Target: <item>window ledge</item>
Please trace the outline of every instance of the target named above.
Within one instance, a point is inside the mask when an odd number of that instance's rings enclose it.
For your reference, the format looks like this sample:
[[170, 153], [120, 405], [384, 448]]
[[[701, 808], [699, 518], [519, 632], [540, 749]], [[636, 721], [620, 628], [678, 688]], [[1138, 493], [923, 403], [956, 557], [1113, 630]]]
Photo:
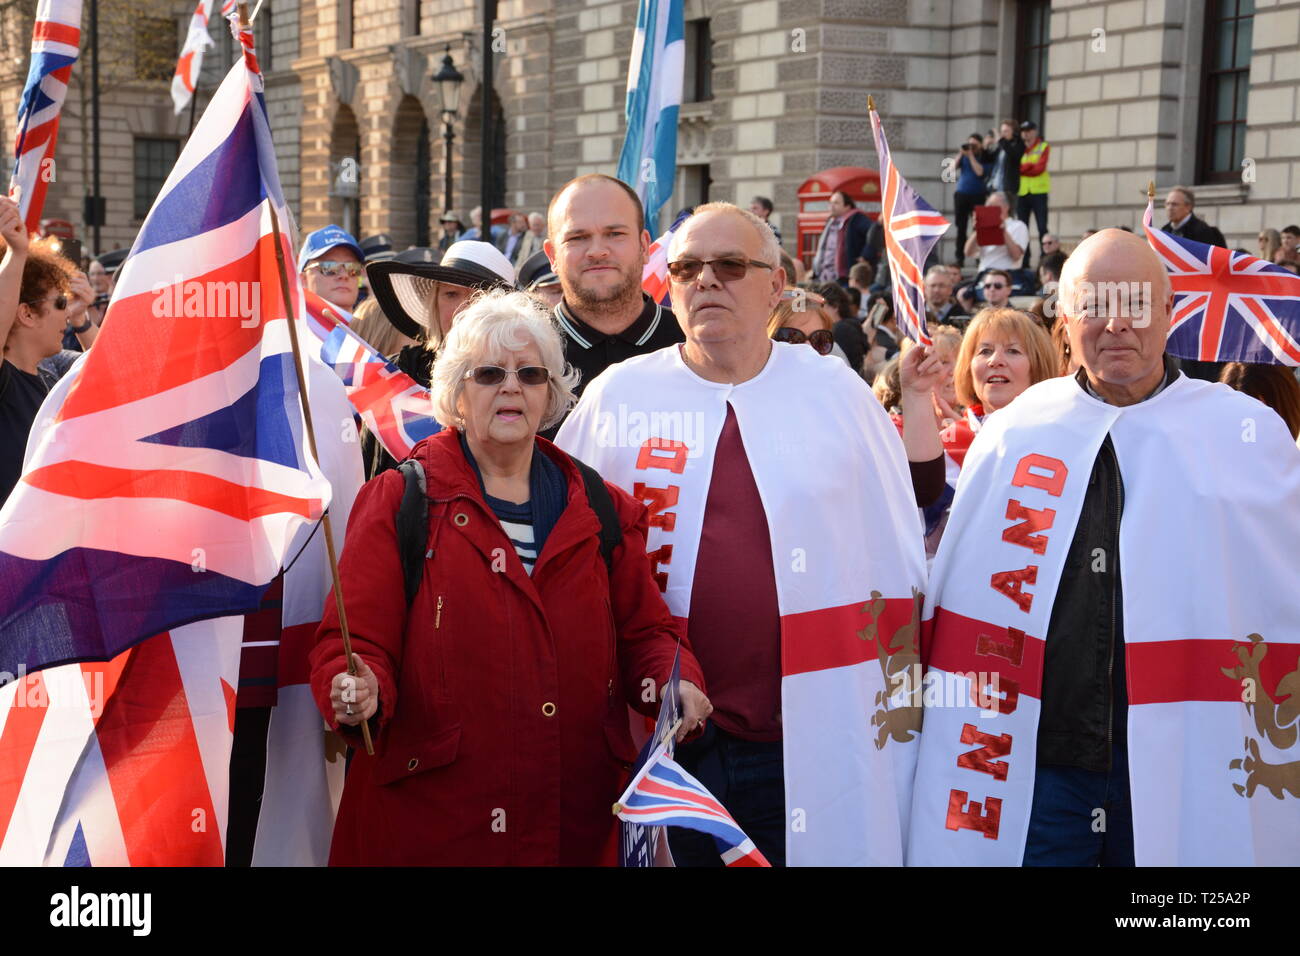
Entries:
[[[1239, 182], [1195, 185], [1191, 187], [1196, 196], [1195, 203], [1196, 207], [1238, 205], [1246, 202], [1249, 194], [1249, 184]], [[1167, 186], [1157, 188], [1157, 196], [1165, 194], [1177, 184], [1171, 184]]]

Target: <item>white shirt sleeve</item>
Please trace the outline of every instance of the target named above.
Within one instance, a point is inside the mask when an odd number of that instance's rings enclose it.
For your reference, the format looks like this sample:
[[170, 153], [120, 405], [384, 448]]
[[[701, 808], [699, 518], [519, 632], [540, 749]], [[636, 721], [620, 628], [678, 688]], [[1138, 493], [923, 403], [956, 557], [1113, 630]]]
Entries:
[[1028, 224], [1017, 219], [1013, 218], [1009, 218], [1006, 223], [1006, 230], [1009, 236], [1023, 251], [1027, 246], [1029, 235], [1029, 229]]

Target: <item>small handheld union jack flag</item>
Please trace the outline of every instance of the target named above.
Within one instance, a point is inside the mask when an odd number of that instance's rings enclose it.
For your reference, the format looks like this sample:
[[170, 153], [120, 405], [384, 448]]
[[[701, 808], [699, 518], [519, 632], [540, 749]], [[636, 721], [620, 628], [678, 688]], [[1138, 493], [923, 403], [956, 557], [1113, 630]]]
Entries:
[[710, 834], [714, 839], [724, 864], [729, 867], [755, 866], [767, 868], [770, 864], [721, 803], [698, 781], [669, 756], [671, 742], [670, 738], [658, 745], [651, 758], [636, 776], [614, 808], [615, 814], [625, 821], [651, 825], [684, 827]]
[[1174, 293], [1166, 351], [1178, 357], [1204, 361], [1257, 363], [1300, 366], [1300, 276], [1243, 252], [1235, 252], [1152, 229], [1154, 197], [1152, 188], [1142, 222], [1146, 237], [1169, 274]]
[[388, 360], [351, 329], [349, 314], [311, 292], [306, 292], [304, 318], [320, 344], [320, 359], [340, 376], [352, 406], [389, 455], [399, 461], [409, 457], [416, 443], [443, 428], [433, 416], [430, 392]]
[[894, 164], [873, 100], [868, 97], [868, 108], [878, 154], [882, 189], [882, 205], [880, 220], [884, 233], [887, 257], [891, 273], [896, 320], [905, 335], [926, 347], [933, 343], [927, 330], [923, 285], [924, 264], [933, 247], [949, 227], [949, 222], [923, 199], [900, 174]]

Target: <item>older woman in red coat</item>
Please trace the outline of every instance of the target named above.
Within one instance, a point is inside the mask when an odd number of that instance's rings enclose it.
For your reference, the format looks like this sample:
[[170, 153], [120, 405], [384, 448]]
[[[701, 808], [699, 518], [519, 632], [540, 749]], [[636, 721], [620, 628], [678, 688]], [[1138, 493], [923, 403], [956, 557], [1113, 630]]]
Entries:
[[312, 656], [312, 686], [322, 713], [356, 745], [360, 721], [369, 720], [376, 754], [357, 750], [347, 778], [331, 850], [331, 864], [590, 865], [614, 863], [617, 831], [611, 811], [635, 758], [626, 705], [653, 715], [680, 639], [684, 735], [701, 727], [710, 710], [699, 668], [652, 578], [645, 550], [647, 509], [613, 485], [604, 484], [623, 536], [607, 562], [600, 546], [601, 524], [576, 463], [536, 433], [559, 418], [573, 398], [558, 335], [547, 314], [522, 293], [486, 292], [456, 320], [435, 365], [432, 391], [438, 420], [456, 424], [415, 447], [427, 480], [428, 542], [421, 583], [408, 610], [395, 523], [404, 488], [403, 474], [389, 470], [364, 487], [353, 509], [340, 569], [358, 675], [347, 676], [337, 609], [330, 599]]

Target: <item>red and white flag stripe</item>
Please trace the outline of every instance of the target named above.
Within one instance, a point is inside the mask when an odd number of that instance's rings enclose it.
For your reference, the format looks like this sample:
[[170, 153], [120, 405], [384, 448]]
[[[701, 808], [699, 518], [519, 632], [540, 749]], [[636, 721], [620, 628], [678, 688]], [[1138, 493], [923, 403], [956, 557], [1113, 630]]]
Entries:
[[172, 81], [171, 92], [175, 112], [179, 114], [190, 102], [195, 92], [205, 50], [213, 45], [208, 26], [213, 0], [199, 0], [193, 13]]

